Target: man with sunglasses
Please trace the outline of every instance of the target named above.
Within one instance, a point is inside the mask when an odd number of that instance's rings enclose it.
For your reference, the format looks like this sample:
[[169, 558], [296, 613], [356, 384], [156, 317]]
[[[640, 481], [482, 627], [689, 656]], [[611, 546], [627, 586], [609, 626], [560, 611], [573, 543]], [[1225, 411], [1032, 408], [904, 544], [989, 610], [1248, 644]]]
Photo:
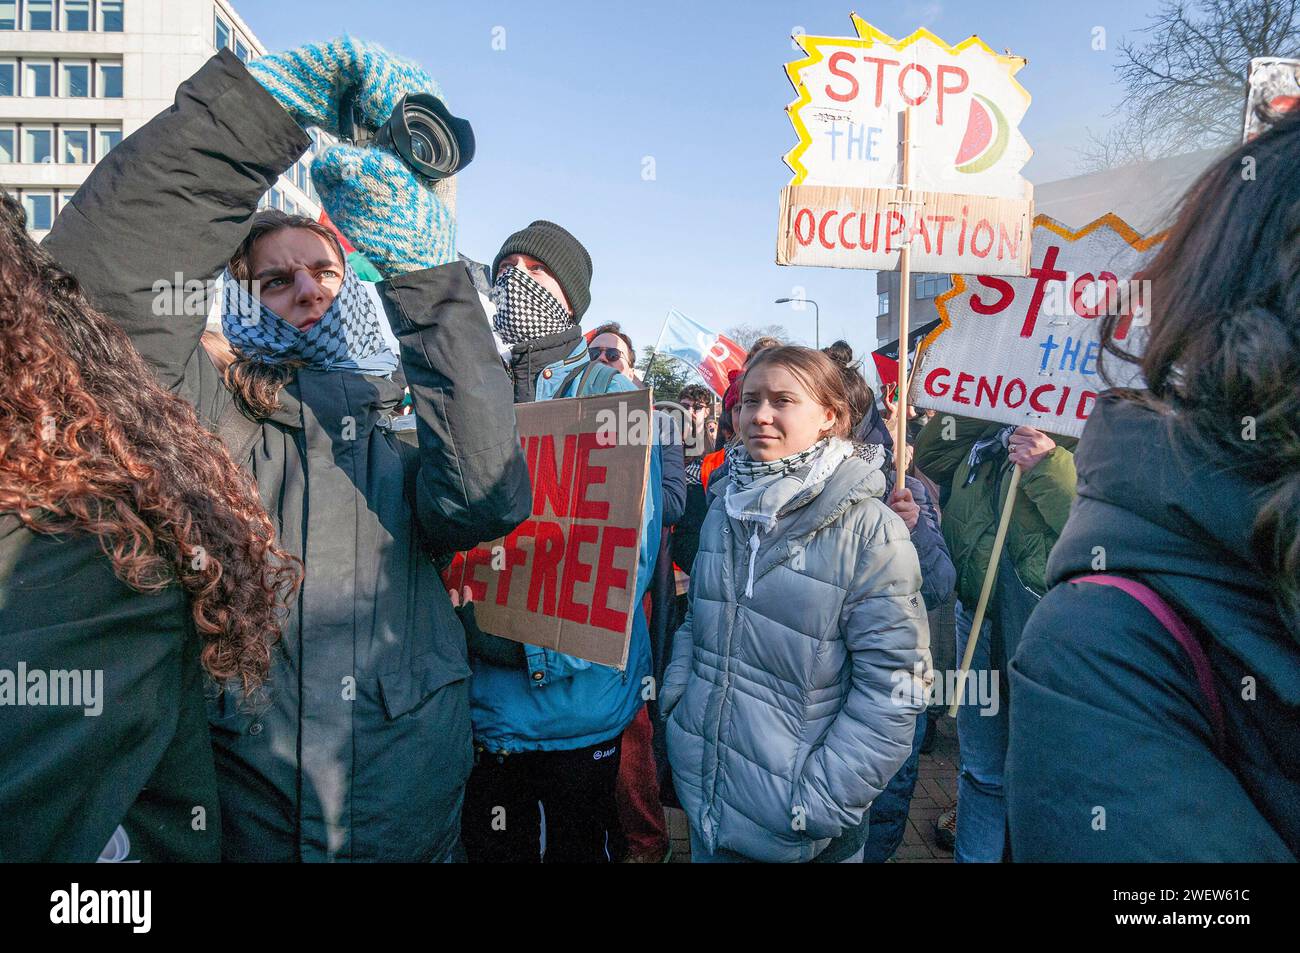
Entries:
[[597, 328], [592, 334], [587, 351], [588, 359], [593, 362], [605, 363], [640, 386], [641, 382], [634, 374], [635, 353], [631, 340], [620, 328], [617, 323], [608, 323]]

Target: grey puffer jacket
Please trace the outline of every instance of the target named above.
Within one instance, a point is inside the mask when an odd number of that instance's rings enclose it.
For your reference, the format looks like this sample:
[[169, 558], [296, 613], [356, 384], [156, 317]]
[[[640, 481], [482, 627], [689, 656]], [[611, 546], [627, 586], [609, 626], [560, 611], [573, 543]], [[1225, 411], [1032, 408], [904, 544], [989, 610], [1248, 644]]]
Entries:
[[810, 861], [833, 837], [854, 826], [908, 756], [915, 725], [931, 676], [928, 627], [917, 555], [904, 522], [881, 501], [886, 481], [880, 468], [855, 455], [844, 461], [824, 481], [806, 487], [781, 510], [773, 532], [761, 535], [754, 571], [753, 597], [746, 597], [750, 528], [728, 516], [723, 497], [729, 479], [715, 480], [692, 574], [688, 617], [677, 633], [660, 700], [667, 720], [667, 745], [678, 796], [692, 826], [710, 851], [729, 850], [766, 863]]

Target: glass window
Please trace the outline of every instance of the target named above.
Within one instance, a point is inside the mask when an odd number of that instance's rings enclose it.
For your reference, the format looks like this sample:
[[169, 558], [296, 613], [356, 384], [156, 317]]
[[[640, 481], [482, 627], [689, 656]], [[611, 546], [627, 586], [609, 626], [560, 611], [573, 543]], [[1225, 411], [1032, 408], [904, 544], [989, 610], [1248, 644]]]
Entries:
[[214, 45], [219, 50], [229, 46], [230, 36], [230, 28], [220, 16], [214, 14]]
[[17, 0], [0, 0], [0, 30], [13, 30], [17, 29]]
[[889, 292], [885, 292], [878, 295], [878, 316], [883, 316], [888, 314], [890, 310], [890, 297]]
[[83, 32], [91, 30], [91, 5], [90, 0], [63, 0], [62, 6], [63, 14], [63, 30]]
[[54, 8], [53, 0], [26, 0], [27, 30], [54, 30]]
[[248, 47], [243, 42], [237, 38], [235, 41], [235, 48], [234, 46], [235, 55], [242, 61], [246, 63], [249, 61], [250, 56]]
[[60, 190], [58, 193], [58, 209], [61, 213], [71, 201], [76, 193], [70, 190]]
[[65, 96], [82, 98], [90, 96], [91, 86], [90, 80], [91, 68], [89, 63], [61, 62], [60, 95]]
[[916, 299], [930, 299], [936, 297], [949, 289], [951, 281], [947, 275], [937, 274], [920, 275], [916, 280]]
[[81, 127], [61, 127], [59, 133], [61, 142], [60, 151], [60, 159], [61, 163], [78, 164], [87, 164], [92, 162], [91, 151], [91, 132], [89, 128]]
[[98, 68], [99, 74], [98, 93], [101, 98], [123, 98], [123, 66], [118, 63], [99, 63]]
[[99, 8], [100, 30], [106, 32], [123, 32], [124, 28], [123, 0], [99, 0]]
[[17, 60], [8, 60], [0, 62], [0, 96], [14, 96], [17, 92], [16, 84], [17, 76]]
[[96, 155], [96, 161], [102, 160], [109, 151], [122, 141], [122, 132], [120, 128], [104, 127], [96, 127], [97, 136]]
[[53, 143], [54, 139], [53, 129], [49, 127], [39, 127], [23, 126], [23, 162], [30, 163], [52, 163], [54, 159]]
[[48, 62], [41, 62], [23, 61], [23, 92], [24, 96], [47, 97], [53, 96], [53, 64]]
[[272, 189], [270, 195], [270, 203], [272, 207], [278, 210], [282, 210], [283, 208], [282, 193], [277, 189]]
[[12, 163], [17, 161], [16, 151], [17, 147], [17, 134], [16, 127], [3, 125], [0, 129], [0, 163]]
[[22, 199], [27, 218], [27, 227], [32, 230], [47, 230], [52, 227], [54, 212], [54, 193], [24, 192]]

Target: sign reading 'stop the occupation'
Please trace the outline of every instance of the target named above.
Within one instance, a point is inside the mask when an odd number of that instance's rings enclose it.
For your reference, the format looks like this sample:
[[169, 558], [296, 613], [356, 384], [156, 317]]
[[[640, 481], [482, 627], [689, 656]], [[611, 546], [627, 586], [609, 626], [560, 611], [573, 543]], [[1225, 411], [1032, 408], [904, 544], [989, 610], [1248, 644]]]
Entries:
[[[778, 264], [889, 270], [898, 267], [901, 247], [908, 244], [914, 271], [1023, 276], [1029, 265], [1033, 188], [1020, 173], [1032, 152], [1018, 127], [1031, 98], [1014, 77], [1026, 60], [995, 52], [975, 35], [953, 47], [923, 28], [898, 41], [854, 15], [857, 37], [794, 37], [807, 56], [785, 66], [798, 98], [786, 108], [800, 141], [784, 158], [794, 175], [781, 197], [777, 259]], [[903, 138], [906, 130], [910, 166], [904, 183]], [[912, 117], [904, 131], [904, 110]]]
[[854, 15], [857, 37], [820, 37], [800, 35], [793, 38], [808, 55], [785, 68], [798, 97], [787, 109], [800, 142], [784, 157], [793, 174], [791, 185], [895, 188], [902, 184], [899, 113], [911, 106], [911, 187], [916, 190], [1019, 199], [1024, 197], [1027, 183], [1020, 171], [1033, 153], [1018, 127], [1029, 106], [1030, 96], [1014, 77], [1027, 61], [1020, 57], [998, 54], [975, 35], [953, 46], [923, 28], [898, 41]]

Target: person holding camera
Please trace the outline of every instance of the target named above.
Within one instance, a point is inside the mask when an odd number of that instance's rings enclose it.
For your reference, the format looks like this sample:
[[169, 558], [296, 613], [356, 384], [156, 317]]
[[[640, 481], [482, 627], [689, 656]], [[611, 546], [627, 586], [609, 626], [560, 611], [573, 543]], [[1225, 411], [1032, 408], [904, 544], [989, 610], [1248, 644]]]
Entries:
[[[230, 680], [208, 705], [223, 821], [223, 859], [266, 861], [443, 861], [456, 856], [463, 793], [472, 762], [464, 631], [439, 580], [435, 558], [509, 533], [530, 511], [531, 494], [500, 360], [469, 272], [455, 257], [454, 178], [447, 135], [437, 138], [437, 86], [423, 69], [361, 42], [344, 38], [263, 57], [248, 66], [222, 50], [179, 88], [174, 105], [129, 137], [95, 167], [44, 245], [83, 284], [91, 301], [124, 329], [163, 387], [193, 402], [254, 480], [282, 548], [303, 562], [304, 582], [288, 612], [263, 691], [251, 694]], [[364, 129], [381, 131], [370, 148], [338, 145], [317, 158], [311, 174], [331, 219], [386, 279], [367, 287], [345, 263], [337, 242], [306, 219], [255, 213], [259, 199], [309, 145], [308, 126], [338, 132], [344, 92]], [[204, 317], [159, 312], [153, 286], [177, 274], [206, 281], [226, 266], [222, 322], [236, 359], [221, 373], [200, 345]], [[415, 443], [399, 439], [394, 415], [406, 386], [414, 403]]]

